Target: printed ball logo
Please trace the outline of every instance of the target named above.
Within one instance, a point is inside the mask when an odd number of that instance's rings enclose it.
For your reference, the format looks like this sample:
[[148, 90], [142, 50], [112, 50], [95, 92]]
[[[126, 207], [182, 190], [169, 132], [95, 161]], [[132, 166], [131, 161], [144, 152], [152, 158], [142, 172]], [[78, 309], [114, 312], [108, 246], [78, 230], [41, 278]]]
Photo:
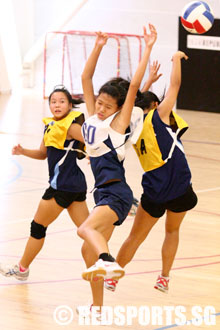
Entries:
[[181, 17], [181, 21], [182, 25], [188, 32], [196, 34], [202, 34], [208, 31], [212, 26], [214, 22], [214, 18], [212, 9], [211, 8], [206, 2], [202, 1], [194, 1], [189, 3], [183, 8], [183, 9]]

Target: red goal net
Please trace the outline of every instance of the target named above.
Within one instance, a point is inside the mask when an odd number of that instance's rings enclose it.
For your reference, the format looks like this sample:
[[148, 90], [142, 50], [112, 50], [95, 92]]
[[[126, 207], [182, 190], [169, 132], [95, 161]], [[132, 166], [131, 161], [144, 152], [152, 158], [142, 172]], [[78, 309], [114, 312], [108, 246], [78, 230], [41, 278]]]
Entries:
[[[82, 95], [81, 75], [86, 61], [93, 48], [96, 36], [94, 32], [78, 31], [58, 32], [48, 32], [45, 39], [44, 58], [44, 69], [43, 92], [44, 99], [48, 97], [55, 85], [63, 84], [74, 96]], [[97, 93], [102, 84], [113, 77], [120, 76], [126, 79], [130, 79], [134, 73], [141, 58], [144, 47], [144, 41], [142, 36], [136, 35], [118, 34], [108, 33], [109, 38], [100, 56], [93, 79], [94, 89], [95, 93]]]

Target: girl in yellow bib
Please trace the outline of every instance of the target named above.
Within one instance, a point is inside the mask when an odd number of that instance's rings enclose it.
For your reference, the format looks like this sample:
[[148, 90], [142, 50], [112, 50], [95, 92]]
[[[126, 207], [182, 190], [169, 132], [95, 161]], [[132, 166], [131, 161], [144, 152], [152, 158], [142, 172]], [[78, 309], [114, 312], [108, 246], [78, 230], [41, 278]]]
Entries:
[[[191, 181], [191, 174], [180, 138], [188, 127], [186, 122], [171, 110], [175, 104], [181, 83], [181, 59], [188, 59], [184, 52], [178, 51], [173, 55], [172, 62], [172, 68], [169, 88], [162, 103], [154, 93], [148, 91], [143, 93], [143, 97], [136, 105], [140, 107], [144, 110], [144, 124], [142, 132], [134, 147], [136, 151], [144, 172], [142, 180], [143, 193], [137, 211], [134, 223], [129, 236], [123, 244], [116, 259], [119, 265], [123, 267], [130, 262], [139, 246], [146, 238], [152, 228], [158, 220], [166, 212], [165, 228], [166, 232], [164, 242], [162, 248], [162, 274], [158, 277], [155, 288], [163, 292], [168, 292], [169, 275], [176, 253], [178, 247], [180, 226], [187, 211], [193, 208], [197, 203], [197, 198], [192, 188]], [[114, 291], [116, 287], [117, 281], [111, 281], [105, 283], [106, 288]]]
[[20, 261], [17, 265], [10, 267], [5, 267], [0, 264], [0, 273], [8, 277], [12, 276], [19, 280], [27, 280], [29, 273], [29, 266], [40, 251], [43, 246], [48, 225], [52, 223], [59, 215], [62, 211], [66, 208], [72, 220], [77, 227], [87, 218], [89, 214], [86, 202], [86, 191], [87, 189], [85, 177], [83, 173], [77, 164], [77, 158], [81, 158], [83, 154], [83, 138], [81, 132], [81, 127], [84, 121], [84, 115], [80, 112], [73, 110], [74, 104], [80, 102], [72, 99], [72, 96], [66, 88], [61, 86], [54, 89], [49, 98], [49, 105], [53, 118], [43, 118], [45, 126], [43, 139], [39, 148], [34, 150], [24, 148], [19, 144], [13, 148], [12, 155], [22, 155], [39, 160], [43, 160], [47, 158], [49, 171], [49, 181], [50, 185], [43, 195], [31, 225], [31, 232], [23, 255]]

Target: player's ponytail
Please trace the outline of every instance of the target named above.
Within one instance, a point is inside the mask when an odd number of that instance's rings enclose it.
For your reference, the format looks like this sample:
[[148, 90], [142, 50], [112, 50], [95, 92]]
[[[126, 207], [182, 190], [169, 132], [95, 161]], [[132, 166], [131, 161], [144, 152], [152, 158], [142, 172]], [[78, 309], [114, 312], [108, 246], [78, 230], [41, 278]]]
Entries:
[[148, 91], [141, 93], [137, 93], [137, 96], [135, 101], [135, 105], [143, 109], [143, 110], [150, 109], [152, 105], [152, 102], [157, 102], [159, 105], [161, 102], [161, 101], [157, 96], [157, 95], [149, 91]]

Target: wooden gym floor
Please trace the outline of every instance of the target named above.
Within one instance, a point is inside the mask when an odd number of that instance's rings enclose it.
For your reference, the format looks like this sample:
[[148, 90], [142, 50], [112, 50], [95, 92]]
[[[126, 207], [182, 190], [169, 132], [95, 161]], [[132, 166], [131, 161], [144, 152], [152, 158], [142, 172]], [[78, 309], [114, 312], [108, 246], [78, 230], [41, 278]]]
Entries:
[[[190, 128], [183, 138], [183, 142], [192, 173], [193, 186], [198, 195], [199, 201], [197, 207], [187, 214], [181, 228], [180, 243], [171, 274], [170, 289], [168, 295], [157, 291], [153, 287], [161, 268], [161, 257], [160, 252], [164, 235], [164, 216], [160, 220], [136, 254], [133, 261], [126, 267], [126, 275], [120, 282], [115, 293], [105, 291], [105, 306], [130, 306], [151, 308], [157, 306], [164, 310], [165, 306], [184, 306], [186, 320], [192, 320], [192, 306], [201, 306], [200, 316], [204, 316], [207, 306], [212, 306], [216, 324], [209, 327], [203, 317], [202, 325], [196, 326], [191, 323], [178, 327], [173, 316], [169, 326], [163, 313], [162, 324], [157, 323], [153, 325], [151, 319], [149, 325], [142, 326], [138, 319], [134, 319], [132, 326], [124, 324], [123, 329], [148, 329], [157, 330], [174, 328], [181, 329], [220, 329], [220, 182], [220, 114], [181, 110], [177, 112], [188, 122]], [[43, 249], [31, 266], [29, 280], [24, 283], [11, 278], [0, 277], [0, 330], [28, 330], [84, 329], [89, 327], [79, 325], [75, 307], [89, 303], [91, 299], [89, 284], [81, 279], [81, 272], [85, 269], [80, 250], [82, 242], [76, 234], [76, 229], [69, 218], [66, 211], [49, 227], [45, 244]], [[0, 95], [0, 141], [1, 149], [0, 194], [0, 263], [13, 264], [17, 263], [23, 252], [29, 233], [29, 228], [39, 201], [48, 184], [47, 162], [34, 160], [20, 156], [11, 156], [11, 149], [17, 142], [28, 148], [35, 148], [39, 146], [42, 138], [43, 130], [42, 118], [49, 115], [47, 101], [43, 101], [41, 96], [30, 90], [23, 90], [12, 96]], [[132, 148], [128, 153], [125, 163], [127, 180], [134, 192], [135, 197], [139, 198], [141, 193], [141, 179], [142, 171]], [[129, 216], [123, 225], [116, 229], [110, 242], [110, 249], [115, 257], [122, 243], [127, 236], [132, 225], [133, 217]], [[63, 305], [67, 306], [72, 310], [74, 317], [69, 325], [63, 326], [56, 323], [53, 316], [56, 308]], [[84, 159], [80, 164], [87, 177], [89, 192], [93, 187], [93, 180], [89, 164]], [[88, 193], [88, 207], [93, 208], [92, 193]], [[111, 330], [122, 327], [113, 324], [106, 328]], [[93, 326], [94, 330], [99, 326]]]

